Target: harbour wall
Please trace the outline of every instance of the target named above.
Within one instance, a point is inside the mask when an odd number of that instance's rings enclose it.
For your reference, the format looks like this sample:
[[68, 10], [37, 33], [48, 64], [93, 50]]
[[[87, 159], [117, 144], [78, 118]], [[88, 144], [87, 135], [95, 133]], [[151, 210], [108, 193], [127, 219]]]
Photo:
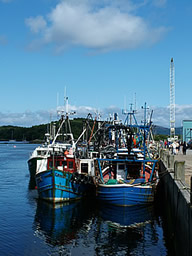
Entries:
[[161, 199], [163, 201], [164, 211], [166, 218], [166, 228], [169, 240], [173, 246], [174, 255], [183, 256], [192, 256], [192, 205], [191, 188], [185, 184], [185, 161], [176, 161], [175, 156], [170, 154], [168, 151], [161, 149], [160, 154], [159, 172], [160, 180], [158, 188], [158, 195]]

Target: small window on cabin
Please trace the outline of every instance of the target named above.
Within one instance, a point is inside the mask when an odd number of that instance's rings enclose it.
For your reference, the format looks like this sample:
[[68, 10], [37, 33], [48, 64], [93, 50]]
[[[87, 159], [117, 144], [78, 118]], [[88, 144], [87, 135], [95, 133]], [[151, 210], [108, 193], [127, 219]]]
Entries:
[[82, 163], [81, 166], [81, 172], [86, 173], [88, 173], [88, 163]]
[[119, 164], [118, 170], [119, 169], [120, 170], [124, 170], [125, 169], [125, 165], [123, 164]]
[[56, 163], [56, 168], [57, 166], [61, 166], [61, 165], [60, 161], [56, 161], [55, 165]]
[[67, 168], [67, 162], [65, 161], [62, 162], [63, 168]]
[[40, 155], [41, 155], [41, 151], [38, 151], [37, 154]]
[[69, 169], [73, 169], [73, 161], [69, 161]]

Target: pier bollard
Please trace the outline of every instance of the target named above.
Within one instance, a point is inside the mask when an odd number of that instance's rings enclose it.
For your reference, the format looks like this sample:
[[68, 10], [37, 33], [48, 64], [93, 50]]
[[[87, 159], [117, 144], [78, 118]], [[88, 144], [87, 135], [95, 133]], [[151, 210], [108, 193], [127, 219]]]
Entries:
[[170, 168], [170, 156], [171, 155], [167, 154], [167, 167]]
[[166, 151], [163, 151], [163, 161], [166, 167], [167, 167], [167, 155]]
[[192, 206], [192, 178], [191, 176], [190, 187], [190, 203]]
[[166, 167], [167, 167], [167, 156], [165, 150], [163, 156], [163, 161]]
[[167, 151], [165, 152], [166, 164], [167, 168], [169, 168], [169, 155]]
[[174, 155], [171, 155], [170, 153], [169, 158], [169, 167], [170, 169], [174, 169], [174, 157], [175, 159]]
[[165, 151], [164, 150], [163, 160], [166, 167], [169, 168], [169, 152]]
[[185, 161], [175, 161], [174, 166], [174, 179], [179, 180], [185, 181]]
[[160, 152], [160, 157], [163, 161], [163, 149], [161, 147]]

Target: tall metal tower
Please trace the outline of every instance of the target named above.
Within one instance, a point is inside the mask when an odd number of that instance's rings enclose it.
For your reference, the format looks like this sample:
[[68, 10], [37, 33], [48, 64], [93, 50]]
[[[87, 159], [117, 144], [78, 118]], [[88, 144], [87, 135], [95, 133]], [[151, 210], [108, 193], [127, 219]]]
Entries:
[[174, 65], [173, 58], [171, 58], [170, 71], [170, 136], [172, 139], [175, 135], [175, 70]]

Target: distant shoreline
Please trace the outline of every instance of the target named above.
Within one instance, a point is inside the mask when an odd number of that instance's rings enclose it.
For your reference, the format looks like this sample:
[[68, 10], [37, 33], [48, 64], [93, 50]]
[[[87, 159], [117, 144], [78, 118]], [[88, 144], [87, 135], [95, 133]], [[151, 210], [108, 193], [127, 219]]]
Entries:
[[26, 141], [20, 141], [10, 140], [8, 141], [0, 141], [0, 144], [40, 144], [44, 142], [40, 140]]

